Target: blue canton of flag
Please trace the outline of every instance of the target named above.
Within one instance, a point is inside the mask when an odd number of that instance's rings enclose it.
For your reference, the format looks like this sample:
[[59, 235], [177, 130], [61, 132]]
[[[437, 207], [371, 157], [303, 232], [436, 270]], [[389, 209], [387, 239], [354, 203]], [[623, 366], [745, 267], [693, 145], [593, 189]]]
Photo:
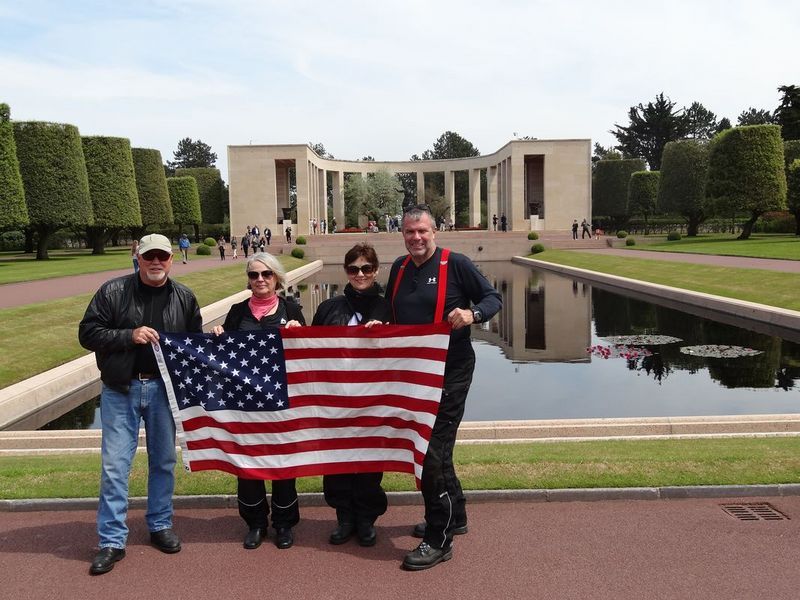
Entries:
[[283, 410], [289, 407], [283, 344], [277, 328], [270, 328], [256, 334], [245, 331], [227, 332], [221, 335], [160, 333], [160, 340], [163, 358], [172, 380], [178, 407], [182, 410], [193, 406], [200, 407], [206, 411], [229, 410], [238, 410], [251, 412]]

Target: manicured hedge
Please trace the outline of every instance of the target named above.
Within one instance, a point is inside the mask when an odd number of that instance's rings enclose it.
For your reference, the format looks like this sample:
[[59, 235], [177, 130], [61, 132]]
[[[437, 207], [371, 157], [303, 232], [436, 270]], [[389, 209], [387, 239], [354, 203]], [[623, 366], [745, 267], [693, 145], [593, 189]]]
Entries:
[[132, 153], [142, 226], [161, 225], [174, 223], [168, 188], [160, 151], [156, 149], [142, 148], [133, 148]]
[[796, 223], [795, 234], [800, 236], [800, 159], [796, 159], [789, 165], [787, 177], [787, 202], [789, 209], [795, 216]]
[[29, 223], [27, 208], [25, 202], [24, 190], [17, 155], [12, 126], [10, 119], [10, 110], [8, 104], [0, 104], [0, 229], [19, 228]]
[[719, 213], [726, 214], [747, 213], [751, 217], [744, 225], [740, 238], [746, 239], [759, 215], [767, 211], [782, 210], [786, 209], [786, 182], [783, 141], [780, 136], [780, 127], [776, 125], [754, 125], [738, 127], [723, 131], [713, 139], [709, 161], [709, 170], [707, 193], [714, 201]]
[[592, 184], [593, 215], [606, 215], [619, 222], [625, 219], [629, 215], [628, 202], [628, 185], [632, 173], [645, 170], [645, 162], [640, 159], [628, 159], [624, 160], [601, 160], [596, 163]]
[[656, 211], [656, 204], [658, 193], [660, 174], [658, 171], [637, 171], [632, 174], [629, 181], [628, 194], [628, 206], [630, 214], [637, 214], [642, 215], [646, 218], [651, 215]]
[[699, 225], [707, 219], [711, 212], [711, 206], [706, 197], [706, 185], [708, 173], [709, 143], [697, 140], [680, 140], [667, 143], [662, 154], [658, 200], [659, 211], [665, 213], [678, 213], [688, 220], [688, 236], [697, 235]]
[[40, 122], [13, 122], [14, 134], [31, 226], [38, 232], [37, 258], [48, 258], [47, 241], [51, 234], [58, 229], [66, 227], [84, 227], [94, 223], [85, 162], [78, 127], [67, 124]]
[[130, 141], [125, 138], [96, 136], [82, 137], [82, 143], [86, 166], [94, 217], [94, 227], [107, 229], [142, 226]]
[[184, 225], [195, 225], [201, 223], [201, 213], [199, 196], [195, 179], [191, 177], [172, 177], [167, 179], [170, 202], [172, 209], [174, 223], [180, 227]]
[[223, 209], [222, 205], [223, 191], [223, 185], [219, 169], [211, 167], [198, 167], [196, 168], [178, 168], [175, 173], [176, 177], [190, 176], [196, 180], [200, 201], [202, 223], [223, 223]]

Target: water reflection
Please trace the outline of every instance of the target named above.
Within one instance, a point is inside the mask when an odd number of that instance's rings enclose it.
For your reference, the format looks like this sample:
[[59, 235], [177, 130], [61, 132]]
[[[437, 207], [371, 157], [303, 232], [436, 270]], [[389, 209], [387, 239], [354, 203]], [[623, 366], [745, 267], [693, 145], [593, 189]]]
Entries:
[[[480, 268], [504, 298], [504, 310], [491, 321], [472, 328], [478, 360], [465, 415], [466, 420], [492, 420], [800, 413], [800, 344], [763, 332], [764, 326], [747, 323], [744, 328], [711, 320], [669, 307], [615, 293], [558, 275], [508, 263], [484, 263]], [[305, 316], [310, 321], [320, 302], [342, 291], [346, 280], [340, 267], [327, 267], [290, 291], [302, 303]], [[625, 335], [657, 335], [679, 337], [680, 343], [642, 344], [612, 352], [608, 359], [586, 350], [594, 346], [614, 347], [606, 338]], [[681, 346], [707, 344], [743, 346], [762, 351], [756, 356], [729, 359], [700, 357], [680, 353]], [[61, 428], [98, 427], [99, 411], [94, 415], [96, 403], [82, 406], [80, 417], [69, 417]], [[383, 265], [378, 279], [384, 284], [388, 276], [388, 265]]]

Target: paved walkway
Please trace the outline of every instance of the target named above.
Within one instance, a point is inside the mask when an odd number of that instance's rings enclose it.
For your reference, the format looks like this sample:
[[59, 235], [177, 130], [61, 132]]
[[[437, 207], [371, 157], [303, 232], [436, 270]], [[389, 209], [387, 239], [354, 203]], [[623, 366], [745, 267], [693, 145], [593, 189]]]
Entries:
[[[129, 269], [124, 269], [35, 281], [0, 285], [0, 309], [57, 299], [96, 291], [102, 283], [111, 278], [130, 273]], [[751, 258], [621, 249], [617, 248], [587, 249], [580, 252], [614, 256], [620, 256], [732, 267], [761, 269], [795, 273], [800, 273], [800, 261]], [[214, 268], [228, 266], [234, 262], [231, 258], [221, 261], [215, 257], [199, 259], [193, 257], [186, 265], [176, 259], [171, 275], [179, 275]], [[283, 247], [279, 244], [272, 247]]]
[[[168, 556], [150, 547], [142, 509], [129, 511], [130, 535], [126, 558], [105, 576], [89, 577], [88, 567], [95, 550], [94, 512], [89, 510], [41, 512], [0, 513], [0, 562], [3, 574], [0, 597], [18, 600], [67, 599], [191, 598], [195, 600], [229, 598], [334, 599], [371, 598], [562, 599], [795, 599], [800, 588], [800, 497], [659, 500], [607, 500], [591, 502], [471, 502], [469, 534], [456, 537], [453, 559], [426, 571], [413, 573], [400, 570], [400, 560], [418, 541], [410, 536], [410, 526], [421, 518], [420, 506], [393, 506], [378, 522], [378, 544], [364, 549], [352, 541], [342, 546], [330, 546], [326, 539], [333, 526], [333, 512], [326, 507], [303, 507], [294, 548], [280, 552], [270, 542], [255, 551], [245, 551], [240, 544], [246, 530], [234, 509], [177, 509], [175, 525], [185, 545], [180, 553]], [[774, 521], [740, 521], [723, 511], [721, 504], [767, 502], [791, 519]]]

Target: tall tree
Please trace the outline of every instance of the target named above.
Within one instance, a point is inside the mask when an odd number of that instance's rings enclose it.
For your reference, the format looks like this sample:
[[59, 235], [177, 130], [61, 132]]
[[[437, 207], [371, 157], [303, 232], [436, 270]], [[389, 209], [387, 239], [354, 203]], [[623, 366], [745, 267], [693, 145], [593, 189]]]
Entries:
[[358, 173], [347, 173], [345, 177], [343, 192], [345, 208], [345, 227], [358, 227], [362, 207], [366, 201], [367, 195], [367, 186], [365, 178]]
[[796, 230], [795, 235], [800, 236], [800, 159], [795, 159], [789, 166], [787, 172], [787, 202], [788, 208], [796, 218]]
[[224, 186], [221, 177], [219, 169], [209, 167], [205, 168], [199, 168], [180, 169], [176, 169], [175, 176], [190, 176], [196, 179], [199, 193], [202, 217], [202, 223], [222, 223], [224, 219], [223, 216], [223, 192]]
[[593, 171], [598, 161], [603, 160], [618, 160], [623, 158], [622, 154], [612, 147], [605, 147], [595, 141], [593, 154], [591, 158], [592, 166]]
[[179, 168], [214, 167], [217, 159], [217, 154], [211, 151], [211, 147], [200, 140], [194, 141], [188, 137], [179, 141], [177, 150], [173, 152], [174, 160], [167, 163], [167, 170], [170, 175], [174, 174], [175, 170]]
[[732, 127], [731, 121], [726, 117], [722, 117], [717, 124], [715, 131], [715, 134], [728, 129]]
[[631, 174], [628, 190], [628, 200], [629, 212], [634, 215], [638, 214], [643, 217], [645, 224], [645, 235], [649, 234], [648, 218], [656, 212], [660, 173], [657, 171], [639, 171]]
[[311, 148], [319, 157], [327, 159], [332, 159], [335, 157], [326, 150], [324, 144], [320, 142], [316, 143], [309, 142], [308, 144]]
[[[432, 148], [423, 152], [421, 158], [423, 160], [450, 159], [471, 157], [480, 155], [479, 150], [470, 142], [455, 132], [449, 131], [445, 131], [433, 144]], [[411, 160], [416, 160], [413, 156]]]
[[759, 216], [767, 211], [786, 209], [786, 177], [784, 167], [784, 150], [779, 127], [775, 125], [755, 125], [734, 128], [721, 133], [713, 141], [710, 154], [707, 193], [715, 202], [720, 213], [733, 216], [744, 213], [750, 216], [744, 224], [739, 239], [748, 239]]
[[684, 114], [684, 109], [676, 109], [674, 103], [662, 93], [657, 95], [654, 102], [650, 102], [646, 105], [640, 104], [629, 109], [629, 123], [626, 127], [615, 123], [615, 130], [609, 131], [617, 138], [618, 144], [616, 148], [626, 156], [641, 157], [646, 160], [651, 170], [660, 170], [661, 160], [664, 146], [669, 142], [685, 137], [688, 133], [687, 120]]
[[171, 177], [166, 180], [175, 224], [178, 226], [178, 229], [181, 233], [183, 225], [192, 225], [196, 227], [201, 221], [201, 214], [200, 199], [196, 179], [189, 176], [177, 177]]
[[397, 177], [383, 169], [372, 174], [373, 176], [367, 179], [367, 190], [366, 199], [362, 206], [362, 212], [377, 221], [384, 215], [388, 214], [393, 216], [401, 210], [403, 195], [402, 187]]
[[697, 235], [699, 227], [708, 217], [711, 211], [711, 206], [706, 197], [706, 185], [708, 170], [709, 143], [705, 141], [688, 139], [674, 141], [667, 144], [664, 149], [659, 186], [658, 206], [660, 211], [683, 216], [687, 221], [687, 234], [692, 237]]
[[775, 117], [771, 111], [764, 109], [757, 109], [753, 107], [750, 107], [738, 115], [737, 122], [738, 126], [750, 125], [771, 124], [775, 123]]
[[156, 149], [140, 148], [132, 148], [132, 155], [134, 164], [136, 185], [141, 215], [142, 227], [132, 229], [132, 234], [137, 238], [142, 237], [147, 228], [154, 225], [164, 225], [173, 223], [173, 216], [167, 184], [167, 180], [162, 165], [162, 157], [160, 151]]
[[10, 110], [8, 105], [0, 103], [0, 229], [23, 227], [29, 223], [24, 191], [13, 133], [13, 127], [10, 121]]
[[95, 255], [104, 254], [106, 243], [111, 235], [124, 228], [132, 228], [141, 226], [141, 217], [135, 178], [135, 174], [130, 142], [127, 138], [96, 136], [82, 137], [82, 142], [95, 223], [87, 228], [87, 237]]
[[24, 187], [31, 229], [38, 234], [37, 259], [48, 259], [48, 241], [53, 232], [66, 227], [84, 227], [94, 223], [86, 167], [78, 128], [68, 124], [37, 122], [14, 122], [13, 126], [18, 159]]
[[781, 126], [781, 135], [784, 140], [795, 140], [800, 139], [800, 86], [790, 85], [778, 87], [778, 89], [783, 95], [781, 99], [781, 103], [775, 111], [775, 123]]
[[696, 101], [686, 108], [684, 114], [687, 129], [686, 136], [696, 139], [711, 139], [717, 132], [718, 124], [717, 119], [715, 114], [707, 109], [700, 103]]

